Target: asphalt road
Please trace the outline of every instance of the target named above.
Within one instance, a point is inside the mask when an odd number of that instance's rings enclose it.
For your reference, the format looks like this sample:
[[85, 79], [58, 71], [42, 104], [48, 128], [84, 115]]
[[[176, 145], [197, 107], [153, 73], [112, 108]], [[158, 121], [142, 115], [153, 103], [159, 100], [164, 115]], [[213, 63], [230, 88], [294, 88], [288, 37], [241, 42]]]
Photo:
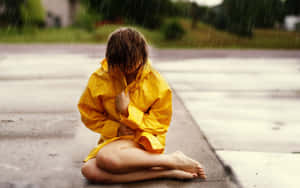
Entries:
[[[179, 149], [206, 165], [209, 180], [205, 182], [198, 181], [184, 182], [173, 180], [157, 180], [114, 186], [119, 187], [234, 187], [283, 187], [296, 188], [300, 186], [298, 182], [300, 137], [299, 101], [300, 95], [300, 51], [267, 50], [161, 50], [151, 48], [150, 55], [154, 65], [170, 83], [174, 92], [174, 114], [170, 131], [167, 140], [167, 153]], [[89, 75], [98, 66], [105, 51], [105, 45], [23, 45], [0, 45], [0, 121], [0, 187], [94, 187], [85, 181], [79, 172], [81, 161], [98, 140], [99, 135], [92, 133], [81, 124], [76, 107], [77, 102]]]
[[[100, 59], [86, 54], [57, 53], [49, 51], [45, 52], [17, 52], [13, 49], [14, 53], [1, 53], [0, 57], [0, 107], [0, 184], [0, 188], [13, 187], [31, 187], [35, 188], [70, 187], [74, 188], [87, 187], [108, 187], [100, 184], [95, 185], [85, 180], [80, 171], [82, 161], [88, 153], [96, 144], [100, 135], [92, 133], [80, 121], [80, 117], [76, 107], [77, 102], [87, 82], [88, 77], [99, 65]], [[228, 169], [226, 170], [207, 141], [203, 133], [199, 128], [181, 100], [174, 91], [172, 124], [169, 130], [166, 142], [166, 154], [179, 150], [202, 163], [207, 171], [208, 181], [195, 180], [189, 181], [182, 181], [171, 179], [164, 179], [144, 181], [126, 184], [117, 184], [110, 187], [195, 187], [232, 188], [237, 187], [233, 174]]]

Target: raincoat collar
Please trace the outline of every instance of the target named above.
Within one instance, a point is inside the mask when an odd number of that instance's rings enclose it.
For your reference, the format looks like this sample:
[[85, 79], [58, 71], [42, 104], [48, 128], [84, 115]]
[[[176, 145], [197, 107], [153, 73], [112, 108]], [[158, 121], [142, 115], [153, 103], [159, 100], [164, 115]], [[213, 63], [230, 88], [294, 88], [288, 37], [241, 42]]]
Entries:
[[[140, 69], [137, 74], [135, 82], [136, 81], [142, 79], [150, 72], [150, 68], [152, 64], [150, 60], [148, 59], [146, 63], [143, 67], [143, 68]], [[108, 63], [105, 57], [101, 62], [102, 68], [105, 72], [107, 72], [113, 77], [119, 77], [118, 75], [110, 74], [108, 70]], [[123, 79], [126, 85], [127, 85], [126, 79], [124, 76]]]

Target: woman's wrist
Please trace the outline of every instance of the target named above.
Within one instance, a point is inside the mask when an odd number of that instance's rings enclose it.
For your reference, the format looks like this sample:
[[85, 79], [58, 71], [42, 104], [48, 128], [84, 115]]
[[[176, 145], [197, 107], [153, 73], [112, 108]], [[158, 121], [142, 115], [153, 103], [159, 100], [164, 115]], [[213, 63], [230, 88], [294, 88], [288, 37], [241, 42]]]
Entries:
[[129, 115], [128, 109], [128, 105], [125, 110], [124, 110], [122, 114], [126, 117], [130, 116]]

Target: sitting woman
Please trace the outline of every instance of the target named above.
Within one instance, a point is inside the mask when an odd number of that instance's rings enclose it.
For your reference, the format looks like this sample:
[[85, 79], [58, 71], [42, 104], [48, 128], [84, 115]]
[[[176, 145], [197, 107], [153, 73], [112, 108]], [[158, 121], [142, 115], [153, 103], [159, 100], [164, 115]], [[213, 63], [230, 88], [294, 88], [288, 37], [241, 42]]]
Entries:
[[78, 104], [78, 108], [81, 115], [81, 119], [85, 126], [94, 131], [101, 134], [101, 138], [96, 146], [83, 161], [84, 163], [81, 169], [82, 174], [89, 180], [93, 182], [112, 183], [119, 183], [158, 178], [173, 178], [184, 179], [201, 178], [205, 180], [206, 176], [200, 163], [188, 157], [179, 151], [169, 154], [164, 154], [166, 134], [170, 125], [172, 114], [172, 91], [165, 79], [152, 66], [148, 58], [148, 46], [142, 34], [131, 28], [122, 28], [113, 32], [109, 37], [105, 57], [101, 63], [102, 66], [92, 73]]

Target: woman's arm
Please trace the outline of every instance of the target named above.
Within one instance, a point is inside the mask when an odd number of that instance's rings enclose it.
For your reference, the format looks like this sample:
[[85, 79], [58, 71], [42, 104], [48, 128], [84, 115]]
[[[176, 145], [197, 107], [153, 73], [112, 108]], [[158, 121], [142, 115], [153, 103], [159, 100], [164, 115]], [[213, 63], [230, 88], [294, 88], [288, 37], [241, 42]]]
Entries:
[[172, 92], [170, 88], [169, 88], [162, 91], [161, 92], [159, 96], [147, 111], [148, 112], [143, 112], [130, 101], [128, 103], [128, 115], [124, 114], [121, 114], [121, 118], [120, 122], [128, 126], [133, 129], [140, 129], [147, 132], [154, 134], [159, 134], [166, 133], [168, 129], [171, 120], [172, 114]]
[[130, 115], [128, 113], [128, 106], [130, 102], [129, 94], [124, 91], [123, 91], [118, 95], [117, 95], [115, 99], [116, 107], [116, 111], [125, 116], [126, 116]]
[[102, 99], [99, 95], [99, 97], [93, 97], [89, 88], [90, 87], [86, 87], [82, 95], [81, 96], [77, 106], [81, 115], [81, 120], [85, 125], [86, 127], [95, 132], [99, 133], [104, 136], [107, 137], [113, 137], [118, 136], [118, 130], [120, 126], [120, 122], [109, 119], [107, 113], [106, 114], [104, 107], [103, 109]]

